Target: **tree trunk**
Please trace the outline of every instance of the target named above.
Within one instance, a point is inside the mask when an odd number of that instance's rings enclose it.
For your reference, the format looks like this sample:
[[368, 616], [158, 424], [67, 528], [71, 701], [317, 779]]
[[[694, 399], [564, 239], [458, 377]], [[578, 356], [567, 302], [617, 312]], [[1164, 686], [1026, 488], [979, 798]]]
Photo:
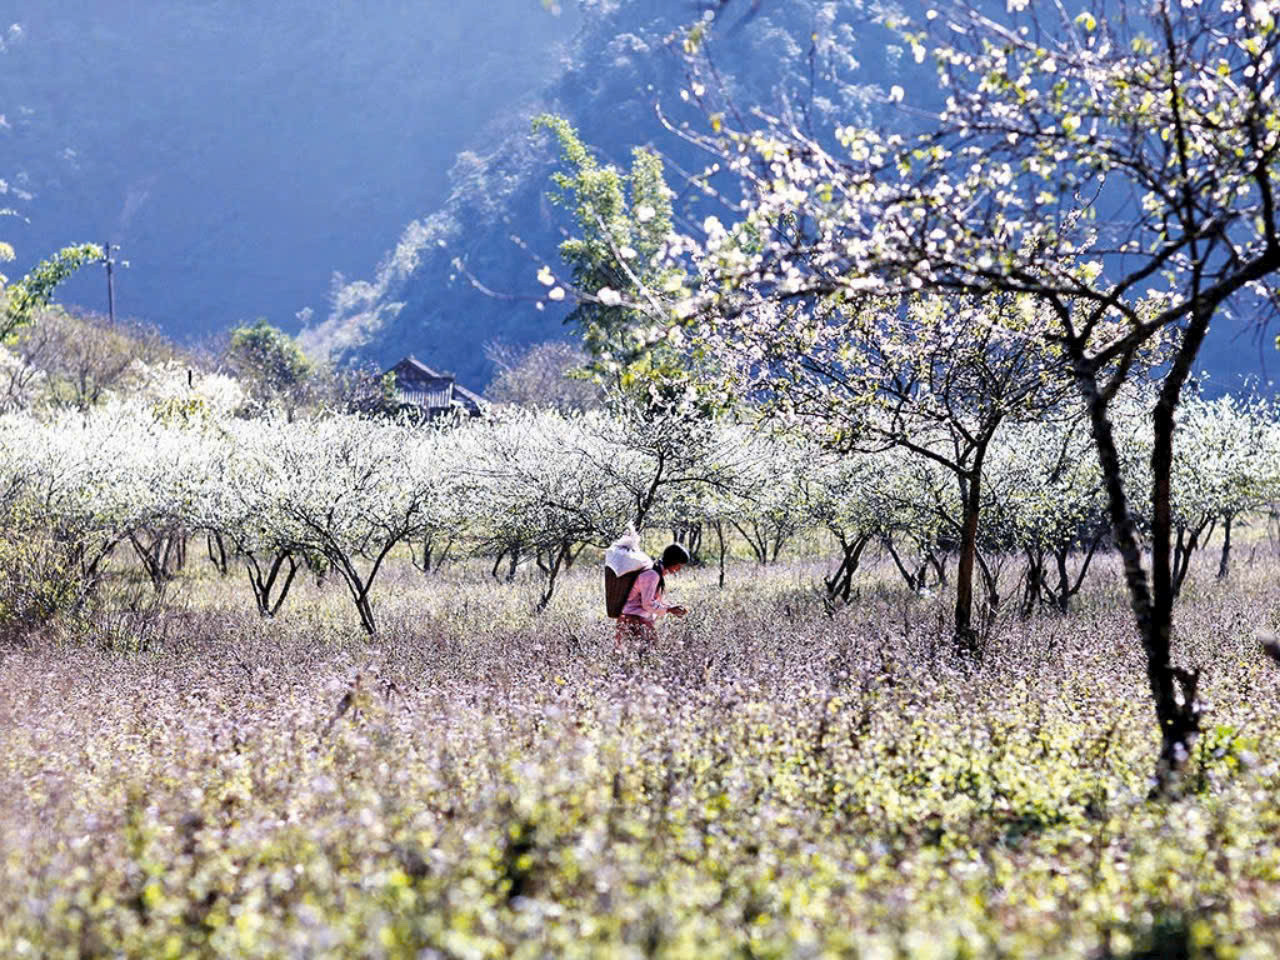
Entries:
[[447, 560], [454, 545], [454, 540], [450, 537], [445, 538], [443, 544], [438, 544], [438, 533], [425, 533], [421, 542], [422, 552], [420, 564], [410, 545], [411, 562], [422, 572], [429, 576], [434, 571], [439, 569]]
[[[156, 532], [142, 529], [128, 533], [128, 539], [157, 593], [162, 592], [174, 575], [170, 568], [176, 534], [174, 530], [164, 530]], [[149, 536], [150, 540], [145, 543], [144, 539]]]
[[1043, 549], [1037, 548], [1026, 548], [1024, 552], [1027, 559], [1026, 583], [1021, 610], [1021, 614], [1024, 619], [1030, 618], [1039, 605], [1043, 602], [1044, 585], [1046, 580], [1045, 573], [1045, 553]]
[[1180, 391], [1208, 327], [1208, 311], [1195, 313], [1184, 334], [1175, 360], [1163, 384], [1153, 416], [1155, 442], [1152, 453], [1152, 574], [1150, 582], [1144, 569], [1139, 537], [1130, 511], [1108, 409], [1108, 398], [1099, 390], [1096, 371], [1084, 356], [1082, 344], [1069, 342], [1078, 386], [1084, 399], [1106, 489], [1113, 535], [1123, 563], [1127, 588], [1146, 659], [1146, 673], [1161, 734], [1161, 747], [1154, 776], [1153, 794], [1166, 794], [1185, 762], [1200, 731], [1201, 708], [1196, 696], [1200, 671], [1187, 672], [1171, 664], [1173, 588], [1171, 564], [1170, 482], [1175, 410]]
[[870, 535], [856, 537], [850, 540], [841, 535], [836, 534], [841, 550], [841, 563], [835, 572], [829, 577], [824, 578], [827, 606], [833, 612], [836, 599], [846, 604], [850, 601], [852, 577], [860, 565], [860, 558], [867, 544], [872, 539]]
[[225, 577], [228, 573], [228, 561], [225, 546], [219, 533], [207, 533], [206, 538], [206, 545], [209, 558], [221, 576]]
[[1198, 528], [1189, 530], [1180, 524], [1176, 526], [1176, 540], [1174, 541], [1172, 565], [1172, 592], [1175, 599], [1179, 596], [1189, 570], [1189, 564], [1196, 550], [1210, 540], [1217, 518], [1211, 518], [1202, 522]]
[[759, 534], [759, 526], [754, 523], [750, 524], [752, 532], [748, 532], [739, 522], [731, 521], [732, 525], [747, 541], [758, 563], [765, 566], [768, 562], [768, 549], [767, 542]]
[[[79, 570], [81, 585], [76, 598], [71, 605], [72, 612], [78, 612], [96, 591], [104, 573], [103, 564], [121, 542], [125, 539], [125, 535], [118, 535], [100, 544], [98, 548], [91, 552], [81, 543], [70, 547], [69, 554], [72, 565]], [[55, 539], [60, 539], [55, 531]]]
[[902, 561], [894, 546], [891, 537], [885, 537], [882, 541], [889, 553], [910, 591], [915, 592], [920, 588], [920, 581], [923, 570], [917, 575], [911, 574]]
[[549, 553], [545, 562], [540, 554], [537, 559], [538, 566], [548, 576], [543, 590], [535, 609], [538, 614], [544, 612], [553, 597], [559, 572], [563, 566], [567, 566], [573, 554], [572, 542], [563, 541]]
[[364, 631], [371, 637], [376, 635], [376, 625], [369, 600], [367, 590], [353, 595], [354, 602]]
[[656, 500], [658, 492], [662, 484], [666, 466], [666, 454], [662, 451], [657, 451], [655, 455], [656, 459], [656, 467], [654, 475], [647, 489], [642, 493], [636, 495], [636, 512], [633, 525], [636, 530], [644, 530], [648, 514]]
[[981, 500], [981, 482], [985, 445], [979, 445], [975, 451], [973, 465], [967, 473], [961, 476], [961, 490], [963, 505], [962, 531], [956, 577], [956, 593], [954, 641], [957, 652], [964, 656], [975, 657], [979, 654], [978, 636], [972, 624], [973, 610], [973, 582], [977, 556], [978, 525]]
[[774, 541], [770, 562], [775, 563], [779, 560], [780, 553], [788, 538], [783, 532], [779, 531]]
[[[503, 582], [509, 583], [513, 582], [516, 576], [521, 558], [521, 549], [519, 544], [507, 549], [502, 550], [496, 557], [491, 573], [493, 579]], [[508, 559], [508, 567], [504, 576], [500, 576], [499, 571], [504, 559]]]
[[362, 576], [356, 566], [354, 558], [336, 549], [326, 554], [331, 563], [343, 578], [348, 588], [359, 617], [362, 627], [369, 636], [376, 636], [376, 624], [369, 595], [374, 581], [385, 559], [395, 544], [399, 542], [400, 536], [389, 536], [372, 562], [367, 575]]
[[723, 589], [725, 584], [725, 568], [726, 546], [722, 521], [717, 520], [715, 523], [715, 528], [718, 540], [718, 556], [719, 572], [718, 585], [720, 589]]
[[[1170, 373], [1153, 412], [1154, 441], [1151, 461], [1153, 480], [1152, 507], [1152, 597], [1147, 628], [1143, 631], [1148, 663], [1148, 676], [1155, 700], [1156, 711], [1162, 734], [1162, 747], [1155, 778], [1157, 792], [1166, 793], [1187, 759], [1200, 727], [1200, 708], [1195, 699], [1199, 671], [1189, 675], [1171, 664], [1172, 610], [1177, 593], [1171, 554], [1171, 479], [1176, 406], [1180, 391], [1169, 382], [1175, 378], [1177, 363]], [[1193, 336], [1195, 321], [1184, 336]], [[1181, 686], [1182, 699], [1177, 695]]]
[[672, 527], [672, 537], [674, 542], [685, 546], [690, 556], [690, 565], [700, 566], [702, 562], [699, 554], [703, 537], [703, 525], [700, 521]]
[[702, 562], [700, 557], [700, 553], [703, 537], [703, 526], [700, 522], [690, 526], [686, 545], [689, 551], [691, 559], [690, 563], [696, 566], [700, 566]]
[[984, 601], [982, 613], [982, 624], [981, 637], [989, 636], [998, 614], [1001, 600], [998, 581], [999, 569], [993, 572], [985, 560], [981, 551], [975, 551], [975, 557], [978, 568], [981, 574], [984, 588]]
[[1070, 547], [1058, 549], [1055, 557], [1059, 582], [1057, 591], [1052, 595], [1058, 610], [1063, 616], [1069, 612], [1070, 601], [1079, 591], [1104, 534], [1097, 534], [1088, 543], [1080, 569], [1073, 584], [1067, 566]]
[[1223, 528], [1224, 536], [1217, 577], [1220, 581], [1228, 578], [1230, 569], [1231, 540], [1234, 514], [1225, 515]]
[[[946, 567], [945, 563], [946, 557], [945, 550], [940, 558], [931, 547], [924, 552], [924, 562], [933, 568], [939, 588], [945, 588], [947, 584]], [[922, 586], [923, 582], [924, 564], [922, 564], [921, 572]]]
[[[290, 590], [291, 585], [300, 566], [291, 553], [286, 551], [276, 554], [268, 571], [264, 574], [256, 558], [250, 553], [244, 553], [247, 574], [260, 616], [267, 618], [274, 617], [281, 607]], [[273, 602], [272, 594], [283, 566], [287, 562], [289, 566], [287, 574]]]

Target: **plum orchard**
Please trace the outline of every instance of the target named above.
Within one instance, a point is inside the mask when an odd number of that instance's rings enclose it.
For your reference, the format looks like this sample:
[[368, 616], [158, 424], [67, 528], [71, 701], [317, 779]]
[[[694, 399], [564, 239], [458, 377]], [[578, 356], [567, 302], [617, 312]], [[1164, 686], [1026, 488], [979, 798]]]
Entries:
[[[1280, 109], [1276, 96], [1279, 3], [1100, 0], [1074, 16], [1062, 5], [1011, 1], [1007, 5], [958, 3], [926, 7], [920, 22], [887, 12], [917, 64], [933, 58], [945, 100], [938, 112], [916, 111], [916, 134], [844, 125], [818, 135], [805, 118], [729, 109], [712, 113], [704, 136], [682, 126], [671, 130], [706, 147], [715, 159], [701, 185], [722, 172], [720, 194], [737, 222], [708, 217], [699, 236], [670, 235], [657, 258], [628, 276], [680, 276], [670, 286], [586, 289], [585, 297], [613, 300], [630, 328], [650, 343], [684, 342], [692, 358], [752, 389], [795, 398], [837, 424], [845, 418], [850, 392], [865, 403], [883, 402], [903, 361], [913, 371], [929, 366], [934, 340], [900, 335], [893, 320], [918, 312], [921, 299], [941, 294], [1015, 309], [982, 309], [984, 320], [953, 330], [956, 348], [987, 350], [998, 364], [1019, 356], [1053, 358], [1084, 406], [1162, 736], [1159, 779], [1177, 771], [1201, 729], [1196, 673], [1173, 662], [1173, 607], [1205, 514], [1181, 515], [1175, 503], [1175, 416], [1210, 324], [1234, 311], [1253, 318], [1272, 310], [1280, 259]], [[1116, 396], [1146, 368], [1154, 385], [1149, 485], [1130, 485], [1116, 437]], [[960, 649], [972, 646], [970, 590], [974, 508], [980, 501], [983, 432], [967, 429], [968, 456], [951, 462], [964, 488], [966, 515], [955, 624]], [[685, 92], [701, 100], [714, 72], [709, 67]], [[700, 26], [687, 39], [695, 49], [706, 33]]]
[[[830, 603], [850, 603], [854, 575], [868, 545], [883, 544], [912, 590], [949, 583], [947, 564], [973, 515], [948, 466], [895, 445], [879, 451], [834, 452], [805, 436], [679, 414], [656, 414], [619, 406], [613, 413], [518, 412], [442, 428], [339, 415], [292, 422], [228, 418], [198, 399], [123, 403], [47, 420], [16, 414], [0, 418], [0, 488], [5, 549], [28, 560], [6, 568], [5, 616], [38, 620], [60, 609], [77, 609], [94, 593], [106, 564], [130, 546], [158, 591], [171, 579], [191, 535], [205, 535], [244, 570], [260, 614], [278, 614], [299, 571], [307, 566], [339, 576], [366, 632], [377, 632], [372, 589], [393, 550], [406, 548], [426, 571], [446, 552], [492, 559], [492, 576], [513, 579], [522, 566], [539, 571], [539, 611], [551, 601], [559, 577], [586, 545], [604, 546], [630, 524], [646, 531], [715, 532], [722, 572], [729, 537], [738, 534], [761, 564], [771, 563], [802, 530], [825, 530], [837, 549], [824, 589]], [[1026, 561], [1024, 613], [1046, 605], [1065, 612], [1108, 528], [1102, 481], [1080, 417], [1020, 422], [989, 442], [975, 544], [985, 595], [980, 607], [986, 627], [1001, 603], [1000, 572], [1019, 556]], [[1180, 411], [1187, 443], [1175, 463], [1174, 497], [1182, 570], [1216, 525], [1228, 535], [1241, 518], [1280, 498], [1280, 428], [1268, 404], [1228, 399], [1186, 402]], [[1114, 407], [1130, 483], [1144, 485], [1152, 434], [1142, 398], [1125, 396]], [[1222, 571], [1227, 569], [1230, 540], [1224, 536]]]

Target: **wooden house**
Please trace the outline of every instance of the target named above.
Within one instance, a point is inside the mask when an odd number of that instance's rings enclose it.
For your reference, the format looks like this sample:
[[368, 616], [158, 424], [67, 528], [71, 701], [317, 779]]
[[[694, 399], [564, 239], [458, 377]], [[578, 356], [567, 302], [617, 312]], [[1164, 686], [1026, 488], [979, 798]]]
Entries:
[[402, 409], [410, 408], [418, 410], [424, 418], [431, 419], [456, 412], [469, 416], [480, 416], [487, 404], [483, 397], [459, 385], [453, 376], [437, 372], [409, 355], [385, 372], [395, 375], [394, 401]]

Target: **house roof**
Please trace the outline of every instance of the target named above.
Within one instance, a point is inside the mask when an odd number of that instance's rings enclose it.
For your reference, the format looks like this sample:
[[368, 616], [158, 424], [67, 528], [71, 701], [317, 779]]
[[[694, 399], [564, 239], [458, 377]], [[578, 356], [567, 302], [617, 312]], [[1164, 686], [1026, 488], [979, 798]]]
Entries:
[[391, 369], [398, 372], [403, 368], [408, 373], [427, 378], [445, 378], [445, 375], [427, 366], [410, 354], [395, 364]]
[[455, 382], [453, 386], [454, 393], [478, 408], [489, 402], [483, 396], [473, 392]]
[[442, 374], [418, 360], [412, 354], [397, 362], [388, 372], [396, 373], [397, 381], [396, 391], [400, 400], [430, 409], [447, 409], [456, 401], [478, 414], [488, 402], [482, 396], [459, 385], [453, 376]]

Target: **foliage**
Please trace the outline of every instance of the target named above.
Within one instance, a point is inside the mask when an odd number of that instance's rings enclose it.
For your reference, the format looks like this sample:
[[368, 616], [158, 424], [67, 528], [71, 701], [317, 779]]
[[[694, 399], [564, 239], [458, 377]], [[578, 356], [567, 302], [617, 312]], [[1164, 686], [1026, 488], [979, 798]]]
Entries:
[[11, 526], [0, 535], [0, 622], [0, 632], [21, 635], [37, 631], [58, 615], [70, 610], [81, 596], [82, 581], [69, 550], [59, 549], [60, 545], [48, 537], [32, 536], [29, 531], [16, 531]]
[[105, 316], [73, 313], [56, 307], [38, 312], [34, 321], [11, 337], [5, 380], [5, 406], [18, 410], [44, 407], [86, 410], [105, 401], [109, 396], [146, 392], [165, 368], [192, 370], [198, 366], [191, 356], [177, 347], [155, 329], [139, 323], [119, 322], [112, 324]]
[[266, 406], [280, 402], [290, 417], [301, 403], [313, 366], [292, 337], [267, 322], [265, 318], [259, 318], [254, 324], [239, 326], [232, 330], [226, 353], [227, 362], [257, 402]]
[[522, 349], [499, 343], [487, 344], [484, 351], [498, 372], [485, 391], [485, 397], [494, 403], [513, 404], [532, 409], [550, 409], [565, 413], [599, 408], [603, 401], [603, 392], [600, 386], [587, 380], [585, 371], [589, 358], [578, 345], [556, 341], [549, 341]]
[[[101, 261], [104, 255], [101, 247], [92, 244], [64, 247], [57, 253], [42, 261], [19, 281], [5, 285], [8, 279], [0, 274], [0, 296], [3, 302], [3, 315], [0, 319], [0, 342], [7, 340], [16, 330], [32, 322], [40, 310], [48, 306], [57, 287], [69, 277], [86, 264]], [[5, 253], [13, 254], [9, 247]]]
[[[552, 201], [571, 210], [577, 234], [560, 243], [560, 254], [571, 270], [571, 290], [577, 291], [578, 304], [566, 320], [580, 329], [595, 372], [626, 389], [662, 383], [666, 379], [682, 380], [677, 352], [667, 343], [664, 324], [671, 303], [687, 295], [685, 274], [669, 257], [669, 236], [672, 230], [672, 192], [664, 180], [662, 160], [650, 150], [636, 147], [629, 175], [598, 162], [565, 118], [545, 114], [534, 119], [534, 129], [551, 131], [559, 143], [565, 169], [554, 174]], [[564, 299], [566, 293], [549, 267], [543, 267], [538, 279], [550, 288], [549, 299]]]

